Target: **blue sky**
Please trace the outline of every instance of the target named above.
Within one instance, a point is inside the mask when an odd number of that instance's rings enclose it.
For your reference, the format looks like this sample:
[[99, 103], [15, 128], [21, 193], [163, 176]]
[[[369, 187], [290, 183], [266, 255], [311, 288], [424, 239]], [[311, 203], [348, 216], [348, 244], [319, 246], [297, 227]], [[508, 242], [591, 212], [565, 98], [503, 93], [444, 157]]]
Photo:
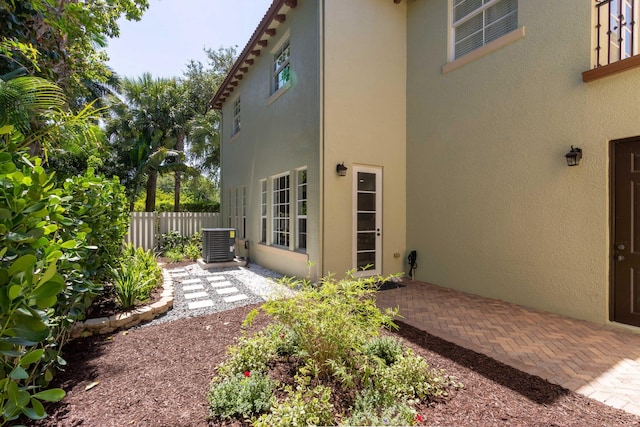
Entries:
[[136, 77], [148, 71], [155, 77], [180, 76], [191, 58], [205, 62], [204, 48], [218, 49], [220, 47], [238, 46], [238, 53], [242, 50], [273, 0], [150, 0], [150, 6], [139, 22], [120, 21], [121, 34], [119, 38], [110, 40], [106, 51], [110, 58], [109, 65], [121, 76]]

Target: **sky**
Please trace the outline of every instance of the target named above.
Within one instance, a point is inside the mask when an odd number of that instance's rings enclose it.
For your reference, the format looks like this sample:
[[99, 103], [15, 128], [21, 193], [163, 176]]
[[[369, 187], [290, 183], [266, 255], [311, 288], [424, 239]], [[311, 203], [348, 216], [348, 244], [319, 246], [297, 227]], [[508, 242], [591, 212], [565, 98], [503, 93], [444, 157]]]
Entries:
[[110, 40], [106, 51], [110, 58], [108, 64], [119, 76], [136, 77], [147, 71], [155, 77], [169, 77], [182, 75], [190, 59], [199, 60], [206, 65], [206, 57], [202, 48], [216, 48], [236, 46], [239, 54], [242, 50], [271, 4], [272, 0], [150, 0], [150, 5], [140, 21], [119, 21], [121, 37]]

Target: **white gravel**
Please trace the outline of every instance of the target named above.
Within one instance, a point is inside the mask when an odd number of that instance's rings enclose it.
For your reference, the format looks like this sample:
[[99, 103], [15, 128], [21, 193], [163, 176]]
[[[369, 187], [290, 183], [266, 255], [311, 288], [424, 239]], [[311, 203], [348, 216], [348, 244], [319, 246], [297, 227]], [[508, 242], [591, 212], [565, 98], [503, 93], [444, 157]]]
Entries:
[[[199, 265], [195, 264], [181, 268], [165, 269], [171, 275], [178, 273], [180, 277], [173, 277], [174, 295], [174, 303], [173, 308], [163, 315], [138, 327], [145, 327], [175, 320], [181, 318], [199, 316], [232, 309], [248, 305], [259, 304], [271, 298], [289, 294], [293, 292], [286, 287], [276, 282], [282, 275], [252, 263], [245, 267], [240, 267], [204, 269]], [[204, 288], [198, 292], [206, 291], [207, 295], [197, 299], [201, 301], [207, 299], [213, 302], [211, 306], [189, 310], [188, 303], [195, 300], [185, 298], [184, 286], [193, 286], [195, 279], [199, 279]], [[228, 302], [224, 298], [230, 296], [226, 294], [218, 294], [214, 285], [220, 281], [225, 281], [238, 290], [234, 294], [238, 299], [240, 295], [247, 297], [239, 300]], [[219, 280], [211, 281], [208, 278], [215, 278]], [[180, 275], [181, 271], [188, 274]]]

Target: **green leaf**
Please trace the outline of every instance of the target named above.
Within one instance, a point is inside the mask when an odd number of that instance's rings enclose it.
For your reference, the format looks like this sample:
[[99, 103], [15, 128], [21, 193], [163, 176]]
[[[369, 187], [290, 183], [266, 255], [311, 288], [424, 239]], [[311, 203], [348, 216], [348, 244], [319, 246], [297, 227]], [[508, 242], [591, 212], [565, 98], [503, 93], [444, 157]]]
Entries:
[[28, 366], [40, 360], [41, 359], [43, 354], [44, 354], [44, 350], [42, 349], [36, 349], [24, 355], [20, 360], [20, 365], [24, 367]]
[[46, 256], [46, 261], [49, 262], [54, 262], [58, 260], [63, 255], [62, 251], [57, 250], [52, 252]]
[[60, 245], [62, 249], [72, 249], [76, 247], [77, 246], [77, 242], [74, 240], [70, 240], [65, 242]]
[[[0, 135], [11, 134], [14, 130], [14, 126], [12, 125], [5, 125], [0, 127]], [[0, 160], [2, 160], [1, 158]]]
[[36, 299], [43, 298], [47, 298], [58, 295], [62, 291], [64, 287], [64, 283], [60, 281], [56, 281], [52, 280], [47, 282], [40, 286], [36, 288], [34, 292], [29, 296]]
[[15, 300], [20, 294], [22, 290], [22, 287], [19, 285], [15, 285], [14, 283], [9, 289], [8, 295], [10, 300]]
[[11, 336], [33, 342], [37, 343], [45, 339], [49, 334], [49, 329], [42, 319], [33, 317], [17, 311], [14, 316], [14, 326], [8, 330]]
[[44, 419], [47, 415], [45, 411], [44, 407], [40, 401], [36, 399], [32, 398], [31, 401], [32, 408], [25, 408], [23, 411], [28, 417], [34, 420]]
[[10, 378], [17, 380], [20, 380], [29, 378], [29, 376], [25, 369], [20, 366], [16, 366], [9, 374]]
[[49, 369], [47, 369], [44, 374], [45, 381], [48, 383], [48, 382], [52, 381], [53, 377], [53, 374], [51, 370]]
[[19, 272], [27, 271], [30, 268], [37, 262], [37, 258], [34, 255], [28, 254], [22, 256], [15, 261], [9, 268], [8, 272], [10, 276], [12, 276]]
[[19, 390], [18, 386], [15, 382], [11, 381], [7, 386], [7, 390], [9, 397], [12, 401], [17, 403], [19, 399]]
[[57, 271], [57, 267], [55, 263], [52, 263], [42, 275], [39, 280], [36, 286], [40, 286], [54, 277]]
[[65, 391], [59, 388], [52, 388], [54, 389], [45, 390], [37, 393], [33, 395], [33, 398], [50, 402], [56, 402], [64, 398], [66, 394]]
[[10, 210], [9, 209], [1, 208], [0, 209], [0, 220], [12, 219], [12, 214]]
[[57, 296], [51, 296], [49, 297], [39, 298], [36, 302], [38, 308], [40, 309], [44, 309], [52, 307], [56, 304], [57, 300]]

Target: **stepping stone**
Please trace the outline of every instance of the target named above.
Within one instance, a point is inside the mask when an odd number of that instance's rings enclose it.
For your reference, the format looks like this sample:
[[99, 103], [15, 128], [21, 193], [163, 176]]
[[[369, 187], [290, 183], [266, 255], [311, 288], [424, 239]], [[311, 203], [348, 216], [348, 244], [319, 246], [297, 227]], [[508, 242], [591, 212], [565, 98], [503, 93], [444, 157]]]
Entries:
[[212, 300], [204, 300], [200, 301], [197, 301], [188, 303], [188, 308], [191, 309], [195, 309], [209, 307], [213, 306], [214, 304]]
[[225, 277], [221, 275], [217, 276], [211, 276], [207, 277], [207, 280], [211, 282], [218, 281], [226, 280], [225, 279]]
[[172, 277], [176, 278], [181, 277], [188, 277], [189, 275], [189, 274], [185, 272], [180, 272], [182, 273], [174, 273], [173, 272]]
[[185, 291], [189, 291], [200, 290], [204, 289], [204, 286], [200, 284], [196, 284], [192, 285], [184, 286], [183, 289]]
[[239, 290], [235, 287], [232, 287], [228, 288], [216, 289], [217, 294], [221, 295], [235, 293], [239, 292]]
[[191, 279], [185, 280], [180, 283], [184, 284], [182, 285], [189, 284], [201, 283], [201, 280], [198, 278], [193, 278], [195, 279]]
[[228, 287], [232, 286], [231, 282], [225, 281], [223, 282], [212, 283], [211, 285], [213, 288]]
[[223, 298], [224, 301], [227, 302], [235, 302], [246, 299], [249, 297], [244, 294], [237, 294], [239, 295], [235, 295]]
[[169, 271], [172, 274], [177, 273], [181, 273], [186, 272], [186, 270], [182, 268], [180, 269], [173, 269]]
[[207, 297], [208, 296], [207, 292], [197, 292], [195, 293], [185, 294], [185, 299], [191, 299]]

